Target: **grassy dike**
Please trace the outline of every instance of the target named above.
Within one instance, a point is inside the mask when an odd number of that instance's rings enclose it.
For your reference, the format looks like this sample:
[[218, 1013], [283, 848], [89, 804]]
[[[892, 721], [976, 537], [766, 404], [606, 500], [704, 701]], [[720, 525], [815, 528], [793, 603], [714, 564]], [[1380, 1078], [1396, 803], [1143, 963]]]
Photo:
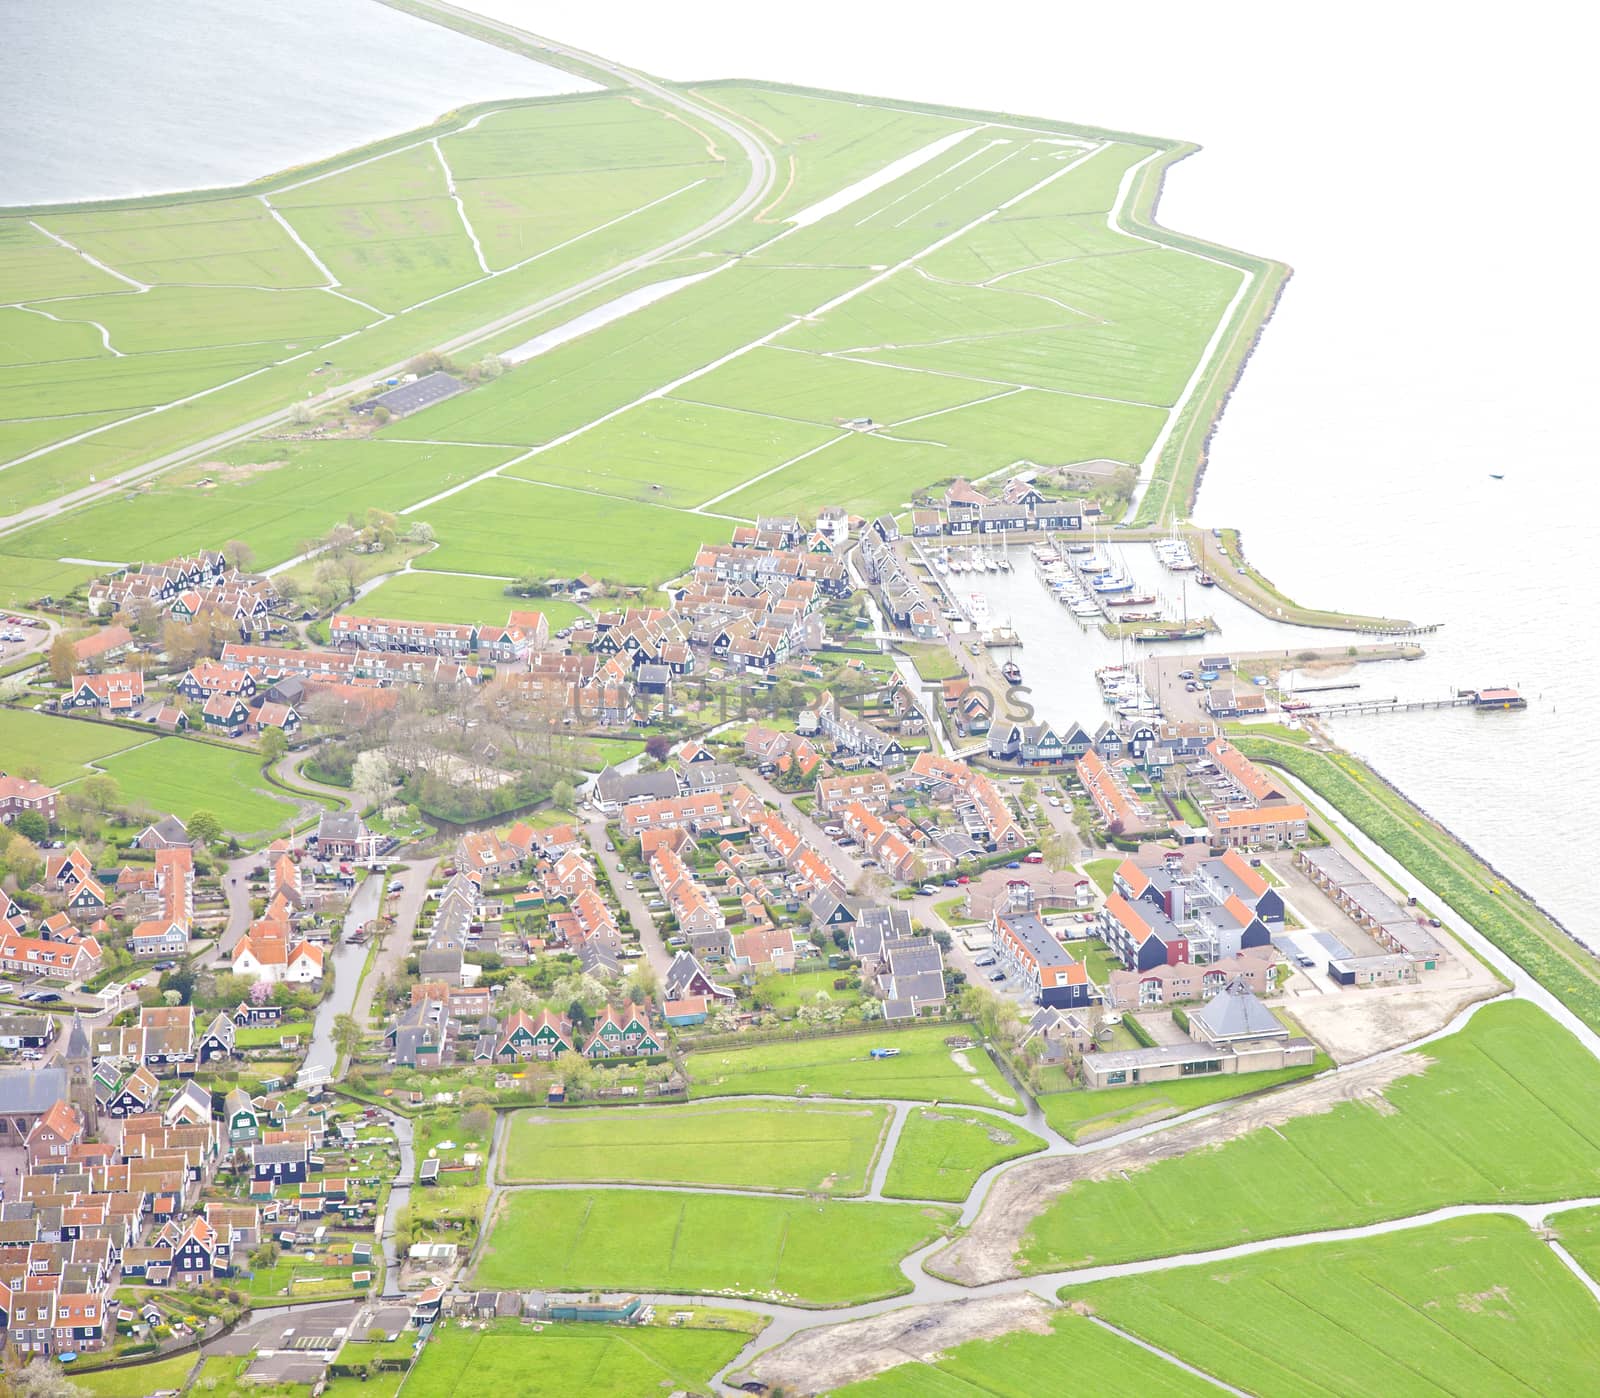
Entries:
[[1457, 838], [1381, 780], [1368, 766], [1344, 751], [1324, 752], [1269, 738], [1239, 736], [1234, 742], [1250, 758], [1284, 769], [1332, 805], [1549, 990], [1588, 1025], [1600, 1031], [1600, 965], [1529, 897], [1497, 874]]

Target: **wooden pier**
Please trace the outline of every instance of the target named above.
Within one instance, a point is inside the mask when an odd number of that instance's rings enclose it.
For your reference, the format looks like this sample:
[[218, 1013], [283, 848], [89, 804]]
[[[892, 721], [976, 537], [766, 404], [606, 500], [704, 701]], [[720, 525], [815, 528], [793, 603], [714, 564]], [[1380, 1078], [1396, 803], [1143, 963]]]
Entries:
[[1376, 714], [1403, 713], [1456, 708], [1473, 708], [1483, 712], [1498, 711], [1512, 711], [1526, 707], [1526, 702], [1512, 692], [1501, 692], [1505, 698], [1490, 698], [1476, 691], [1464, 691], [1439, 699], [1403, 700], [1394, 697], [1332, 702], [1325, 704], [1312, 703], [1289, 710], [1295, 713], [1322, 718]]

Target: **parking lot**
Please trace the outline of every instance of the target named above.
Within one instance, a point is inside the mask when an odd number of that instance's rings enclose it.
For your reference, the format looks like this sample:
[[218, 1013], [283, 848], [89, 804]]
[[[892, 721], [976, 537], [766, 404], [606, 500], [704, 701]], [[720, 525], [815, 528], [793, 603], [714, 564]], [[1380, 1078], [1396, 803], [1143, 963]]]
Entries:
[[48, 645], [53, 629], [49, 623], [8, 612], [0, 612], [0, 661], [9, 660], [19, 655], [42, 650]]

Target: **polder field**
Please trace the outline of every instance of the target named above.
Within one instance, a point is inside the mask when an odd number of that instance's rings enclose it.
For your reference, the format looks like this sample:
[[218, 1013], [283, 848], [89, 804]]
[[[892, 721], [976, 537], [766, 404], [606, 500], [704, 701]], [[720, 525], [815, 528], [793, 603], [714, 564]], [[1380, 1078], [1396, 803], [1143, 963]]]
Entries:
[[[99, 563], [158, 556], [244, 538], [264, 567], [286, 560], [344, 516], [374, 505], [429, 524], [438, 541], [405, 581], [432, 571], [504, 579], [585, 571], [616, 582], [654, 585], [683, 571], [695, 548], [760, 515], [842, 505], [864, 515], [903, 509], [918, 492], [954, 477], [1085, 462], [1145, 465], [1192, 391], [1191, 378], [1262, 263], [1133, 225], [1126, 211], [1176, 148], [1071, 129], [731, 82], [691, 89], [693, 99], [735, 119], [771, 151], [776, 174], [757, 210], [689, 247], [486, 337], [460, 360], [499, 350], [515, 367], [409, 417], [331, 441], [290, 432], [213, 448], [167, 474], [0, 538], [1, 593], [69, 589]], [[132, 205], [22, 211], [0, 219], [0, 318], [12, 363], [0, 392], [0, 510], [13, 512], [129, 468], [465, 333], [666, 243], [728, 206], [750, 171], [739, 146], [707, 123], [616, 92], [480, 109], [379, 147], [243, 190]], [[428, 616], [465, 589], [412, 592]]]
[[1408, 1070], [1376, 1094], [1243, 1134], [1212, 1149], [1165, 1160], [1114, 1178], [1080, 1180], [1043, 1207], [1023, 1238], [1019, 1261], [1027, 1271], [1048, 1271], [1178, 1254], [1412, 1215], [1455, 1204], [1532, 1203], [1600, 1195], [1600, 1064], [1572, 1035], [1527, 1001], [1486, 1005], [1459, 1031], [1412, 1053]]

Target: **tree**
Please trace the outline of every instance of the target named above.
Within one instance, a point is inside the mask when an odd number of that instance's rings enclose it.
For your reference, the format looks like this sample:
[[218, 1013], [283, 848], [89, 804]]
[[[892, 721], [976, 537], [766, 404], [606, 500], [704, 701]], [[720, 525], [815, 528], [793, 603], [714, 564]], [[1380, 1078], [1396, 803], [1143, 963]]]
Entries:
[[341, 1057], [347, 1061], [355, 1057], [365, 1041], [365, 1035], [358, 1021], [349, 1012], [337, 1016], [334, 1021], [332, 1031], [334, 1043]]
[[251, 985], [248, 997], [251, 1004], [258, 1007], [266, 1005], [270, 1001], [272, 993], [271, 983], [265, 980], [257, 980]]
[[37, 812], [24, 812], [14, 823], [13, 828], [16, 832], [6, 850], [6, 866], [19, 887], [25, 888], [36, 882], [43, 870], [44, 860], [33, 840], [20, 828], [26, 816], [36, 816]]
[[352, 788], [363, 806], [377, 805], [387, 798], [394, 786], [394, 779], [389, 758], [382, 752], [373, 750], [361, 753], [355, 760], [352, 771]]
[[558, 809], [571, 812], [574, 808], [576, 796], [574, 785], [570, 781], [562, 780], [556, 782], [551, 789], [550, 798], [552, 805]]
[[313, 411], [309, 403], [301, 401], [293, 404], [290, 410], [290, 419], [296, 426], [306, 426], [311, 424], [314, 418]]
[[77, 659], [73, 642], [63, 633], [58, 633], [52, 642], [48, 654], [48, 666], [51, 678], [58, 685], [69, 685], [77, 666]]
[[16, 834], [36, 843], [49, 837], [49, 822], [41, 812], [28, 810], [18, 814], [12, 824], [12, 829]]
[[267, 764], [274, 764], [284, 756], [288, 747], [287, 737], [281, 728], [271, 727], [263, 730], [260, 741], [260, 750]]
[[86, 1390], [69, 1380], [59, 1367], [42, 1358], [36, 1358], [25, 1367], [8, 1373], [6, 1377], [11, 1393], [18, 1398], [82, 1398]]
[[95, 773], [75, 784], [71, 790], [81, 803], [82, 809], [101, 814], [110, 814], [119, 807], [121, 800], [121, 789], [115, 778], [105, 773]]
[[[193, 971], [187, 966], [181, 964], [162, 976], [159, 985], [164, 997], [174, 994], [178, 997], [176, 1003], [188, 1003], [192, 1001], [195, 987], [195, 977]], [[169, 1000], [168, 1004], [175, 1003]]]
[[242, 572], [248, 572], [252, 569], [256, 556], [253, 547], [240, 540], [232, 540], [225, 544], [222, 551], [226, 559], [237, 569]]
[[488, 1107], [481, 1105], [473, 1107], [463, 1114], [461, 1122], [463, 1132], [473, 1139], [485, 1137], [491, 1130], [493, 1123], [493, 1114]]
[[659, 734], [650, 736], [647, 740], [645, 746], [645, 754], [657, 762], [665, 761], [671, 752], [674, 742], [671, 737]]
[[192, 839], [200, 841], [204, 846], [209, 846], [219, 841], [224, 833], [224, 829], [220, 820], [212, 811], [202, 809], [194, 811], [187, 822], [187, 828]]

